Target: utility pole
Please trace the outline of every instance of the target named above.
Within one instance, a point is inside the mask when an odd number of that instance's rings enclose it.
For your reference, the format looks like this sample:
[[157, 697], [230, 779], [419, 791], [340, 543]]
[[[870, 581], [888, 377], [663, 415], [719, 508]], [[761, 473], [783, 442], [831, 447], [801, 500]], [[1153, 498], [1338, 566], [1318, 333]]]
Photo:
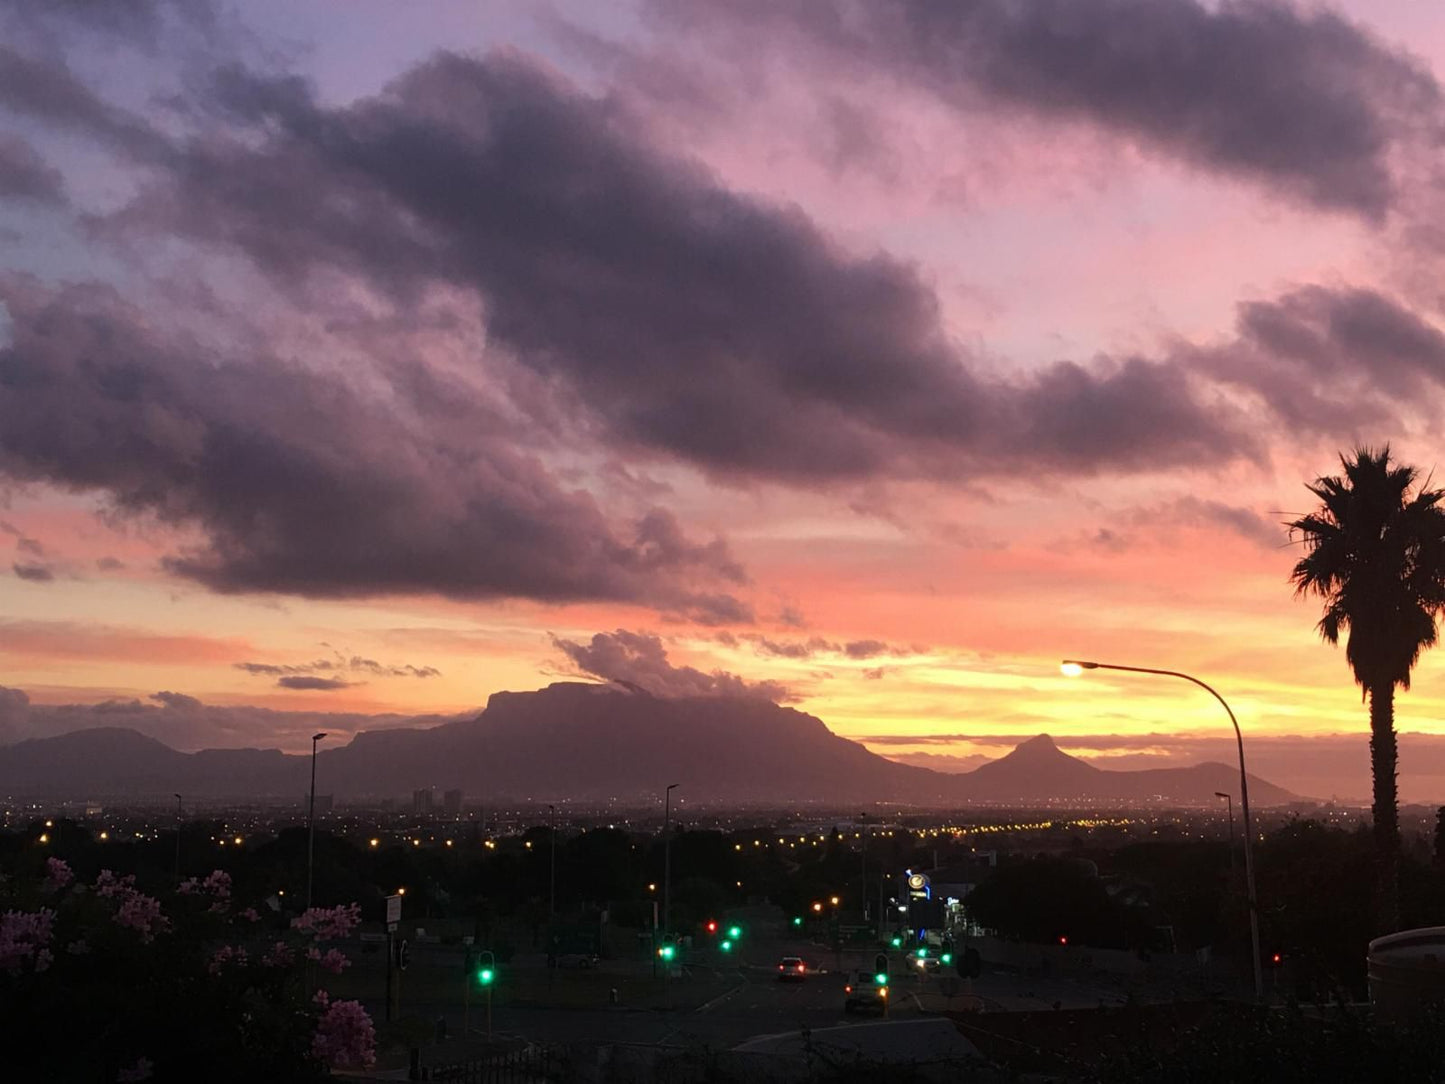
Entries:
[[176, 792], [175, 797], [177, 801], [176, 843], [175, 862], [175, 875], [178, 885], [181, 879], [181, 841], [183, 818], [182, 795]]
[[310, 910], [312, 906], [312, 896], [314, 853], [314, 805], [315, 801], [317, 744], [328, 735], [324, 732], [312, 735], [311, 776], [307, 821], [308, 831], [306, 909]]

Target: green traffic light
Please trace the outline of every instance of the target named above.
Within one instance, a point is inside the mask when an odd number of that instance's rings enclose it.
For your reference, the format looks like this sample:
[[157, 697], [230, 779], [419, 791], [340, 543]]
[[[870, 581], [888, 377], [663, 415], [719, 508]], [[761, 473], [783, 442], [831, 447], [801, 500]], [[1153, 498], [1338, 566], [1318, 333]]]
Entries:
[[803, 918], [800, 916], [794, 916], [791, 921], [792, 925], [795, 927], [800, 927], [803, 923]]
[[952, 963], [952, 954], [946, 952], [941, 955], [941, 963], [946, 965]]
[[886, 986], [888, 983], [888, 975], [882, 972], [875, 974], [874, 979], [875, 984], [879, 986]]
[[673, 945], [669, 944], [665, 944], [658, 949], [658, 955], [665, 960], [672, 960], [675, 954], [675, 949]]
[[477, 977], [480, 985], [486, 986], [492, 984], [495, 978], [495, 971], [491, 968], [482, 968], [477, 973]]
[[902, 944], [902, 939], [899, 937], [894, 937], [891, 941], [891, 946], [894, 948], [900, 948]]
[[735, 940], [739, 940], [742, 934], [741, 926], [734, 925], [729, 927], [727, 932], [730, 939]]
[[917, 951], [917, 957], [921, 959], [928, 957], [928, 948], [925, 946], [921, 946]]
[[720, 943], [721, 952], [730, 952], [733, 946], [732, 940], [725, 940]]

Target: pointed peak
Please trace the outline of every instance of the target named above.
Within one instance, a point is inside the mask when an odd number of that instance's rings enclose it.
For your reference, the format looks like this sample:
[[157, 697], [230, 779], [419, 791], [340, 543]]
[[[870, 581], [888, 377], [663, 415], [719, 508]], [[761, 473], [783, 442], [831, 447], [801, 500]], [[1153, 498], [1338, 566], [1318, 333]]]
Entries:
[[1015, 750], [1046, 751], [1058, 751], [1057, 745], [1050, 735], [1043, 733], [1019, 744]]

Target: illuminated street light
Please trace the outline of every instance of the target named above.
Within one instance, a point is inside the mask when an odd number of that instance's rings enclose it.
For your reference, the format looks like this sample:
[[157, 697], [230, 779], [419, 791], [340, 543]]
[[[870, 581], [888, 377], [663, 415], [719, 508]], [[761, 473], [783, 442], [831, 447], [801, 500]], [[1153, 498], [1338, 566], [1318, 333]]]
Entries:
[[1236, 734], [1240, 772], [1241, 800], [1244, 825], [1244, 848], [1254, 981], [1256, 999], [1262, 1001], [1264, 994], [1262, 963], [1260, 949], [1257, 896], [1252, 857], [1252, 831], [1244, 750], [1241, 730], [1232, 710], [1222, 696], [1208, 684], [1193, 676], [1177, 671], [1067, 659], [1061, 663], [1061, 670], [1065, 675], [1077, 676], [1085, 670], [1104, 669], [1179, 678], [1198, 686], [1212, 695], [1226, 711]]
[[312, 890], [314, 855], [314, 813], [316, 778], [317, 743], [328, 735], [324, 731], [312, 736], [311, 777], [307, 824], [308, 828], [307, 875], [306, 908], [310, 909], [312, 905]]

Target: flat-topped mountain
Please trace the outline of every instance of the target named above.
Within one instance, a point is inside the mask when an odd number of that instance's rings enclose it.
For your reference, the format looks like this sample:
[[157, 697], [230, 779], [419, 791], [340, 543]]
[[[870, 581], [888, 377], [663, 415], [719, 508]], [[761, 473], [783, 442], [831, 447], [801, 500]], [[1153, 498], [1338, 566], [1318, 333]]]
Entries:
[[[319, 752], [318, 789], [342, 797], [405, 795], [418, 788], [461, 789], [471, 797], [637, 801], [674, 782], [684, 784], [689, 801], [783, 804], [806, 801], [840, 804], [889, 800], [919, 805], [1020, 804], [1055, 800], [1212, 804], [1214, 791], [1236, 789], [1238, 774], [1224, 764], [1135, 772], [1103, 771], [1064, 753], [1044, 735], [971, 772], [954, 775], [896, 763], [833, 733], [814, 716], [758, 699], [709, 697], [663, 699], [634, 688], [559, 682], [535, 693], [498, 692], [476, 718], [431, 727], [360, 732], [347, 745]], [[129, 729], [104, 728], [21, 742], [0, 752], [0, 793], [92, 797], [159, 796], [298, 798], [309, 786], [309, 756], [251, 749], [181, 753]], [[1251, 799], [1258, 805], [1281, 804], [1296, 796], [1252, 776]]]

